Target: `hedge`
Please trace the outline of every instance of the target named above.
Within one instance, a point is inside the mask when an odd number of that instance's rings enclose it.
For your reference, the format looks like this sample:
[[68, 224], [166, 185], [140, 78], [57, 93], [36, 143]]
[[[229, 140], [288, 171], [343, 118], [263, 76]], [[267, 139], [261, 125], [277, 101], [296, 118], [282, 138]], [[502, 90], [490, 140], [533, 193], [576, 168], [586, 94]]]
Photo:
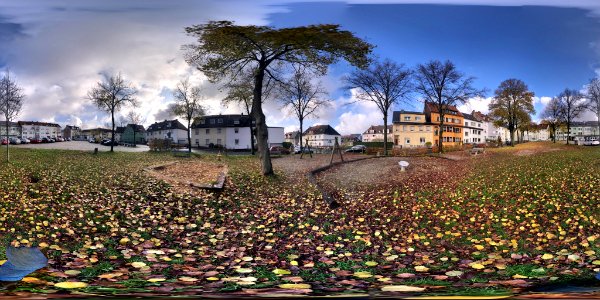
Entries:
[[[369, 148], [383, 148], [384, 146], [384, 142], [354, 142], [353, 145], [364, 145]], [[393, 142], [388, 142], [388, 148], [392, 148], [393, 146]]]

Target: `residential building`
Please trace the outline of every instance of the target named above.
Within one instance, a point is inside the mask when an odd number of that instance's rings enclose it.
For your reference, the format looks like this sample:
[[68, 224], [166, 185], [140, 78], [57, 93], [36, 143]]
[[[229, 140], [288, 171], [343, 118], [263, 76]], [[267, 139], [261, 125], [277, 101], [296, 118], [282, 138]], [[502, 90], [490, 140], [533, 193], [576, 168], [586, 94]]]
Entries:
[[284, 141], [292, 144], [293, 145], [299, 145], [300, 143], [300, 132], [298, 131], [291, 131], [293, 132], [289, 132], [285, 133], [284, 140]]
[[526, 132], [525, 137], [525, 139], [529, 141], [545, 141], [550, 140], [550, 138], [549, 125], [545, 124], [537, 124], [537, 125], [530, 126], [532, 127]]
[[463, 141], [465, 144], [484, 143], [486, 142], [486, 136], [484, 123], [476, 118], [474, 115], [470, 114], [463, 113], [464, 121], [463, 134], [464, 132]]
[[102, 128], [92, 128], [90, 129], [85, 129], [81, 130], [81, 138], [85, 140], [95, 139], [97, 141], [108, 138], [111, 138], [112, 134], [111, 130], [110, 129]]
[[[425, 102], [424, 112], [428, 118], [432, 123], [437, 125], [434, 131], [434, 140], [433, 145], [438, 146], [440, 143], [444, 146], [457, 146], [463, 144], [463, 129], [464, 119], [463, 115], [455, 106], [449, 105], [442, 107], [444, 111], [444, 127], [440, 128], [441, 121], [440, 117], [440, 113], [437, 105], [431, 102]], [[439, 141], [438, 134], [438, 130], [443, 130], [443, 141]]]
[[[345, 147], [349, 147], [354, 145], [354, 143], [363, 141], [362, 140], [362, 134], [351, 134], [347, 135], [343, 135], [341, 138], [341, 146]], [[392, 139], [390, 139], [389, 142], [392, 142]]]
[[316, 125], [308, 128], [303, 134], [303, 139], [308, 142], [309, 147], [333, 147], [335, 143], [335, 138], [337, 138], [339, 143], [341, 143], [341, 136], [334, 128], [329, 125]]
[[[596, 137], [600, 136], [598, 129], [598, 121], [578, 121], [576, 122], [572, 122], [570, 130], [569, 139], [572, 140], [576, 138], [580, 139], [588, 137]], [[566, 124], [558, 128], [556, 133], [557, 137], [557, 140], [566, 140], [567, 135], [567, 131]]]
[[431, 122], [427, 118], [426, 114], [422, 112], [408, 111], [401, 110], [403, 111], [394, 111], [392, 116], [393, 128], [393, 142], [395, 147], [405, 148], [426, 147], [428, 143], [433, 146], [434, 140], [434, 133], [437, 127]]
[[[362, 135], [362, 141], [365, 142], [383, 142], [384, 140], [384, 125], [371, 125]], [[392, 142], [393, 138], [393, 134], [392, 131], [393, 127], [392, 125], [388, 125], [387, 131], [388, 139], [387, 137], [388, 142]]]
[[146, 144], [146, 131], [143, 125], [132, 124], [128, 124], [124, 128], [119, 141], [122, 143], [131, 144]]
[[[222, 147], [234, 150], [251, 149], [251, 125], [254, 129], [255, 120], [250, 116], [241, 114], [230, 114], [228, 115], [216, 115], [204, 116], [197, 119], [192, 126], [192, 144], [197, 147]], [[284, 127], [268, 127], [268, 141], [269, 147], [274, 146], [281, 146], [284, 141]], [[255, 137], [254, 142], [258, 142]]]
[[56, 138], [62, 137], [62, 133], [61, 126], [57, 124], [53, 123], [40, 122], [34, 121], [19, 121], [18, 124], [21, 128], [21, 136], [28, 139]]
[[[21, 132], [21, 126], [16, 122], [8, 122], [8, 134], [9, 138], [14, 137], [22, 137]], [[7, 129], [6, 130], [7, 121], [0, 121], [0, 139], [2, 139], [6, 137]]]
[[188, 141], [188, 128], [176, 119], [174, 120], [165, 120], [161, 122], [156, 122], [149, 126], [146, 130], [146, 134], [145, 138], [147, 142], [153, 139], [170, 139], [174, 143], [187, 145]]
[[81, 134], [81, 128], [77, 126], [70, 125], [66, 125], [64, 129], [63, 130], [62, 137], [66, 139], [78, 140], [82, 139]]
[[123, 131], [124, 133], [125, 127], [123, 126], [117, 126], [115, 129], [115, 141], [120, 142], [121, 142]]

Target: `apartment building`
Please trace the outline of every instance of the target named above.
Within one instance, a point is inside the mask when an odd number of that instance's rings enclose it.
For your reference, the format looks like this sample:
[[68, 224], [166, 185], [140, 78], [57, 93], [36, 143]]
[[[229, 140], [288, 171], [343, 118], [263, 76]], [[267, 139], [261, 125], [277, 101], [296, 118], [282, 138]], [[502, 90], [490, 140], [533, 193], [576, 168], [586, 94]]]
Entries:
[[428, 142], [432, 146], [434, 142], [434, 138], [433, 134], [435, 130], [435, 125], [427, 120], [425, 113], [412, 111], [393, 111], [392, 120], [393, 125], [392, 132], [394, 146], [405, 148], [426, 147]]
[[[371, 125], [362, 135], [362, 141], [365, 142], [383, 142], [384, 140], [384, 125]], [[393, 139], [393, 127], [392, 125], [388, 125], [387, 131], [388, 139], [387, 139], [390, 143]]]
[[19, 121], [18, 124], [21, 129], [21, 137], [29, 139], [55, 138], [62, 137], [62, 133], [61, 126], [57, 124], [53, 123], [40, 122], [34, 121]]
[[484, 123], [475, 117], [474, 115], [470, 114], [463, 113], [464, 120], [464, 124], [463, 131], [464, 132], [463, 141], [466, 144], [485, 143], [487, 135], [485, 128]]
[[176, 119], [174, 120], [165, 120], [161, 122], [156, 122], [152, 124], [146, 129], [145, 140], [149, 141], [153, 139], [170, 139], [172, 143], [183, 144], [188, 144], [188, 128]]
[[308, 128], [303, 134], [303, 139], [308, 142], [309, 147], [333, 147], [335, 144], [335, 139], [337, 138], [339, 143], [341, 143], [341, 136], [334, 128], [329, 125], [315, 125]]
[[[204, 116], [196, 120], [192, 126], [192, 146], [209, 148], [214, 147], [221, 147], [234, 150], [251, 149], [252, 143], [251, 134], [251, 128], [254, 129], [255, 121], [251, 116], [240, 114], [230, 114], [226, 115], [216, 115]], [[268, 127], [268, 141], [269, 146], [281, 146], [284, 141], [284, 127]], [[254, 139], [255, 144], [258, 141]]]

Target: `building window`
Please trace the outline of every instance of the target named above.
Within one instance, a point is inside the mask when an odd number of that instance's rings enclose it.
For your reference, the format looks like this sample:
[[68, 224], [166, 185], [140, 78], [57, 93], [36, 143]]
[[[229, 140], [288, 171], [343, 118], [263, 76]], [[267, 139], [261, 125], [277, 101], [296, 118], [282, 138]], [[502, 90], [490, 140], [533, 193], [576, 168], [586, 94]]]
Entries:
[[239, 133], [239, 128], [235, 128], [234, 131], [235, 133]]
[[421, 117], [420, 116], [416, 116], [415, 119], [416, 121], [420, 121]]
[[235, 145], [238, 145], [239, 143], [239, 139], [235, 139], [234, 141]]
[[404, 121], [410, 121], [411, 119], [411, 117], [409, 116], [405, 116], [404, 119]]
[[215, 124], [215, 119], [210, 119], [210, 124]]
[[410, 129], [410, 131], [414, 131], [414, 126], [411, 126]]
[[423, 137], [420, 138], [420, 143], [423, 144], [424, 144], [426, 139]]
[[205, 145], [209, 145], [210, 144], [210, 140], [209, 139], [205, 139]]
[[221, 139], [217, 139], [217, 145], [222, 145], [222, 142], [221, 144], [222, 140]]
[[210, 134], [210, 129], [206, 129], [205, 132], [206, 134]]
[[403, 131], [407, 131], [407, 126], [405, 125], [403, 125]]
[[200, 124], [205, 124], [205, 120], [203, 119], [201, 119], [200, 122]]
[[219, 118], [218, 121], [219, 124], [222, 124], [223, 123], [223, 119], [221, 118]]
[[195, 143], [198, 144], [199, 144], [199, 139], [195, 139]]
[[419, 126], [419, 131], [423, 131], [423, 126]]
[[405, 138], [405, 144], [410, 144], [410, 138]]
[[221, 132], [221, 128], [218, 128], [217, 131], [218, 134], [222, 133]]
[[199, 135], [199, 129], [195, 129], [195, 135]]

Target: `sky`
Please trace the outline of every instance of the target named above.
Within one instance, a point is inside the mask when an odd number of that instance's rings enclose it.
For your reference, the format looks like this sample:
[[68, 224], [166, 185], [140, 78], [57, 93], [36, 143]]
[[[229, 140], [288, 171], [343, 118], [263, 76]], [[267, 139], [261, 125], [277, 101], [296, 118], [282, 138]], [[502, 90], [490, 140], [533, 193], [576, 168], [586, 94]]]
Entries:
[[[465, 113], [474, 110], [486, 112], [494, 90], [504, 79], [515, 78], [523, 80], [535, 94], [536, 121], [548, 100], [566, 88], [583, 89], [590, 79], [600, 75], [600, 1], [592, 0], [559, 1], [555, 0], [387, 0], [314, 1], [268, 0], [251, 1], [185, 0], [174, 1], [144, 0], [32, 0], [26, 1], [0, 0], [0, 70], [8, 69], [23, 89], [27, 97], [19, 120], [33, 120], [77, 125], [88, 128], [109, 124], [110, 116], [96, 108], [86, 97], [87, 91], [106, 75], [119, 73], [137, 89], [140, 106], [136, 108], [126, 107], [119, 112], [123, 115], [134, 109], [142, 115], [145, 125], [173, 117], [167, 108], [172, 101], [172, 90], [180, 80], [187, 78], [204, 89], [204, 102], [210, 114], [239, 113], [241, 109], [235, 106], [222, 107], [221, 100], [224, 96], [221, 86], [209, 83], [203, 75], [184, 61], [183, 45], [194, 41], [184, 33], [184, 27], [213, 20], [231, 20], [241, 25], [266, 25], [278, 28], [315, 24], [338, 24], [376, 46], [373, 55], [412, 67], [434, 59], [453, 61], [462, 73], [475, 77], [475, 87], [488, 90], [485, 97], [471, 100], [458, 108]], [[328, 90], [333, 105], [319, 111], [317, 116], [306, 121], [304, 125], [330, 124], [342, 134], [362, 133], [371, 125], [382, 124], [382, 115], [372, 103], [355, 102], [355, 93], [344, 89], [343, 77], [353, 70], [348, 64], [341, 62], [330, 67], [328, 75], [319, 79]], [[264, 107], [268, 125], [285, 127], [287, 131], [298, 128], [297, 121], [275, 101], [269, 101]], [[393, 109], [422, 110], [422, 100], [415, 94]], [[597, 120], [590, 112], [581, 117], [586, 120]]]

